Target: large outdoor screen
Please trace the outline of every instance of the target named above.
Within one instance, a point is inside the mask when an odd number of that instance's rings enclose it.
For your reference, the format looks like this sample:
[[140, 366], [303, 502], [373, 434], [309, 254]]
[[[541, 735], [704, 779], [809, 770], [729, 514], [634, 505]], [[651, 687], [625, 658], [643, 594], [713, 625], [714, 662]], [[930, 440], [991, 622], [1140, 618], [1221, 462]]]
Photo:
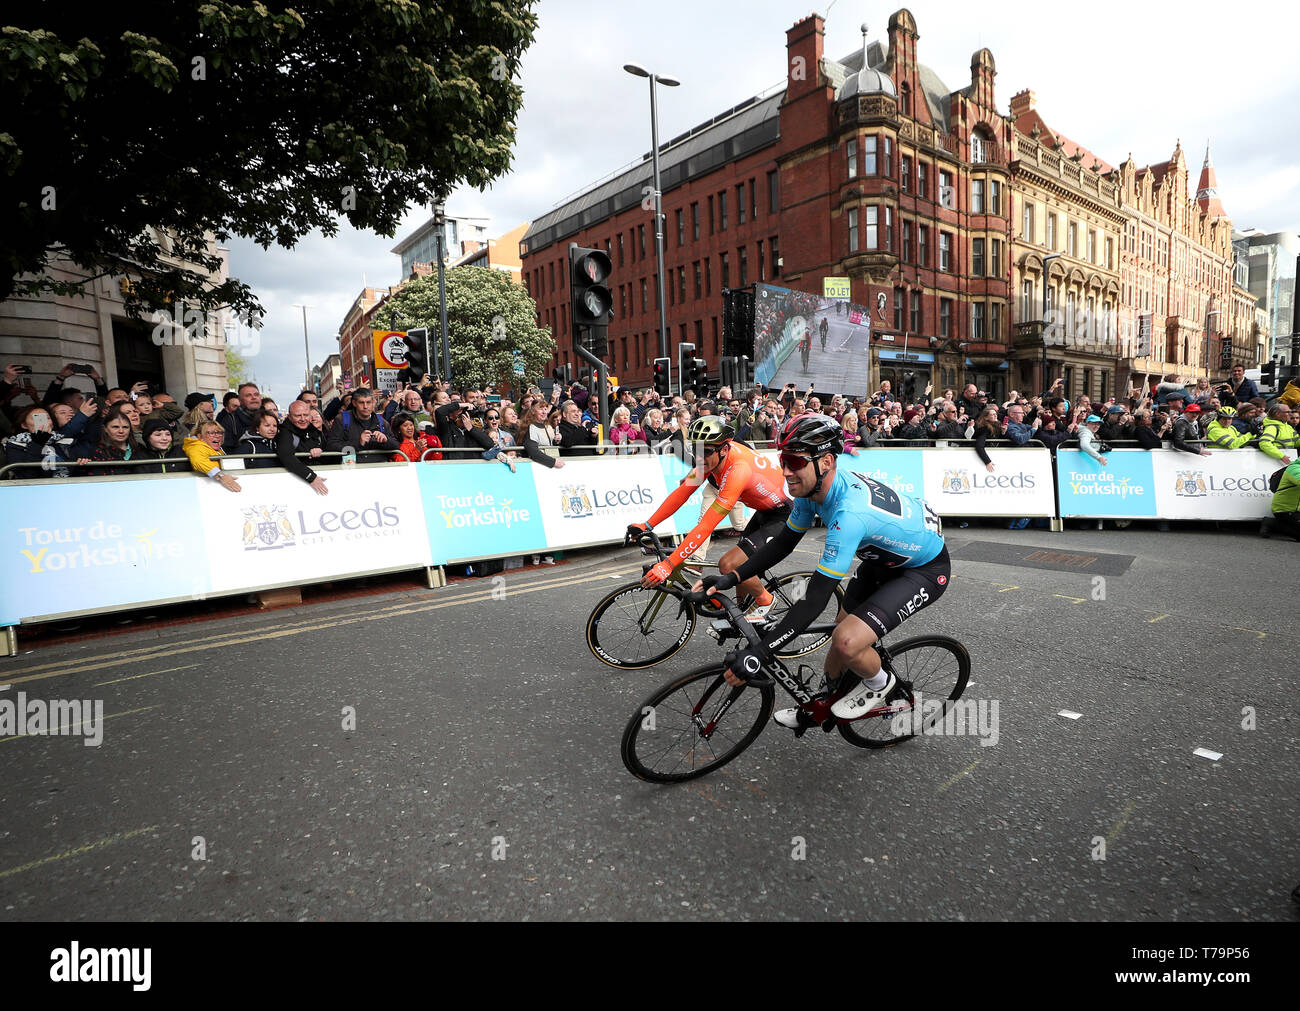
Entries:
[[801, 393], [813, 385], [818, 392], [856, 396], [869, 395], [870, 358], [869, 349], [871, 323], [868, 308], [856, 304], [760, 283], [756, 287], [754, 326], [754, 360], [756, 380], [766, 388], [778, 390], [792, 382]]

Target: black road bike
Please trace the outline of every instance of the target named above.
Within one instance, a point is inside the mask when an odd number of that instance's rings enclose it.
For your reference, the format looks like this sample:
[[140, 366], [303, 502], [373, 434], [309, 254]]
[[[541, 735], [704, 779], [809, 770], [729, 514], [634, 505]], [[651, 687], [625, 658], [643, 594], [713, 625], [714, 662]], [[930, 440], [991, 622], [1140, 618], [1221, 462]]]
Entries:
[[[838, 732], [848, 743], [861, 748], [889, 748], [924, 733], [944, 718], [964, 692], [970, 676], [971, 658], [963, 645], [953, 638], [936, 635], [917, 636], [889, 646], [876, 642], [884, 670], [894, 673], [898, 684], [880, 706], [848, 722], [833, 716], [831, 706], [860, 683], [851, 671], [829, 686], [823, 673], [802, 663], [793, 675], [780, 658], [765, 650], [759, 637], [735, 602], [720, 593], [707, 599], [721, 603], [731, 634], [721, 639], [743, 638], [765, 658], [762, 668], [741, 687], [733, 687], [724, 680], [725, 663], [713, 662], [670, 680], [645, 699], [629, 719], [622, 736], [621, 753], [624, 764], [637, 778], [656, 783], [677, 783], [697, 778], [725, 765], [750, 746], [771, 720], [777, 683], [794, 698], [800, 713], [799, 737], [812, 728]], [[832, 632], [834, 623], [809, 626], [808, 634]], [[698, 606], [704, 606], [705, 594], [688, 594]]]
[[[677, 567], [663, 584], [647, 589], [637, 580], [614, 589], [595, 606], [586, 625], [587, 644], [596, 658], [613, 667], [632, 670], [649, 668], [673, 656], [688, 643], [700, 618], [713, 619], [707, 632], [715, 638], [732, 633], [719, 606], [692, 598], [688, 591], [705, 569], [717, 566], [686, 564]], [[753, 626], [760, 632], [774, 626], [805, 593], [814, 572], [802, 571], [775, 577], [764, 574], [761, 578], [775, 601], [765, 620]], [[824, 647], [829, 641], [829, 631], [808, 632], [789, 641], [777, 655], [786, 659], [802, 657]], [[644, 532], [639, 539], [643, 553], [662, 561], [670, 554], [653, 530]], [[840, 587], [820, 617], [832, 623], [844, 598]], [[655, 562], [642, 565], [646, 572]]]

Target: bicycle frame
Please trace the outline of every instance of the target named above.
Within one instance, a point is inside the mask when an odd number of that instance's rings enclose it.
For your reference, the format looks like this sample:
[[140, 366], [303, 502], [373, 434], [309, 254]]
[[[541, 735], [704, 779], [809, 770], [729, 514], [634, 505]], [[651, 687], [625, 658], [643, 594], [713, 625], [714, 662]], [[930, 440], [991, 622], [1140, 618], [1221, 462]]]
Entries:
[[[772, 662], [764, 668], [808, 715], [811, 723], [831, 727], [837, 720], [831, 712], [831, 706], [847, 692], [844, 686], [827, 697], [815, 698], [810, 694], [808, 685], [796, 675], [791, 673], [782, 660], [773, 653]], [[707, 691], [692, 711], [692, 718], [704, 739], [708, 740], [717, 723], [748, 686], [732, 687], [729, 693], [707, 724], [701, 722], [700, 714], [708, 703], [718, 685], [726, 684], [725, 679], [719, 678], [718, 682]], [[890, 717], [910, 709], [914, 704], [911, 685], [900, 678], [898, 683], [906, 698], [905, 702], [876, 708], [858, 719]], [[735, 605], [723, 597], [726, 614], [732, 621], [736, 635], [748, 639], [753, 646], [758, 642], [757, 636], [736, 626]], [[877, 641], [874, 647], [880, 656], [883, 670], [893, 673], [892, 657], [883, 642]], [[835, 621], [811, 624], [802, 634], [832, 634], [836, 626]]]

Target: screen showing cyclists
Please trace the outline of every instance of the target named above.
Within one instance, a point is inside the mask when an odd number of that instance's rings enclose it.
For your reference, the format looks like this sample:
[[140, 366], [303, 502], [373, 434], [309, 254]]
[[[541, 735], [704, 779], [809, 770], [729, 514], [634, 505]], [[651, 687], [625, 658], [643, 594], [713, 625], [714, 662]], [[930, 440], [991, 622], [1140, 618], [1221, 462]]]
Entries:
[[[675, 568], [696, 552], [739, 501], [755, 510], [736, 547], [725, 554], [719, 562], [720, 572], [731, 572], [783, 527], [792, 506], [781, 472], [770, 461], [743, 444], [733, 442], [735, 429], [718, 416], [703, 416], [690, 423], [686, 439], [695, 446], [696, 466], [673, 493], [662, 503], [646, 523], [628, 526], [628, 541], [672, 516], [706, 480], [716, 491], [716, 498], [672, 555], [649, 570], [643, 582], [648, 587], [663, 583]], [[746, 616], [757, 622], [766, 616], [774, 600], [755, 572], [741, 583], [741, 592], [754, 600]]]
[[870, 357], [867, 353], [873, 326], [883, 325], [883, 318], [873, 316], [865, 306], [760, 283], [755, 296], [755, 344], [752, 359], [755, 363], [757, 381], [769, 387], [782, 387], [791, 381], [803, 389], [812, 383], [825, 392], [859, 395], [868, 390]]
[[[816, 619], [857, 557], [859, 566], [848, 586], [824, 667], [828, 685], [834, 685], [847, 669], [859, 676], [861, 684], [832, 707], [834, 717], [853, 720], [882, 705], [896, 685], [894, 675], [884, 673], [874, 643], [912, 615], [934, 603], [947, 590], [951, 567], [938, 517], [923, 500], [903, 494], [858, 473], [839, 469], [837, 456], [843, 433], [833, 418], [808, 413], [786, 421], [777, 440], [782, 472], [795, 502], [784, 528], [732, 572], [697, 582], [696, 587], [723, 590], [779, 563], [792, 552], [817, 516], [828, 530], [823, 553], [805, 596], [762, 639], [768, 650], [801, 633]], [[731, 685], [743, 684], [735, 670], [758, 671], [764, 661], [747, 649], [739, 653], [726, 676]], [[781, 709], [773, 718], [783, 726], [801, 730], [802, 709]]]

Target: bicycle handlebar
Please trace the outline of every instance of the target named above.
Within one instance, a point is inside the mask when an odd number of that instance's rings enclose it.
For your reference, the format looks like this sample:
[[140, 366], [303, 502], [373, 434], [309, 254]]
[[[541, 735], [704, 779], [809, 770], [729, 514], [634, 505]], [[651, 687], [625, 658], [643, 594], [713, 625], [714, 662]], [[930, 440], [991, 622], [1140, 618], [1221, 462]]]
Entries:
[[[697, 605], [720, 604], [728, 619], [753, 650], [761, 655], [766, 664], [776, 663], [772, 653], [764, 644], [753, 624], [745, 618], [736, 601], [722, 593], [709, 594], [706, 589], [697, 593], [690, 591], [683, 593], [682, 599]], [[775, 680], [761, 669], [756, 672], [737, 671], [733, 668], [732, 672], [754, 687], [761, 687], [775, 684]]]

